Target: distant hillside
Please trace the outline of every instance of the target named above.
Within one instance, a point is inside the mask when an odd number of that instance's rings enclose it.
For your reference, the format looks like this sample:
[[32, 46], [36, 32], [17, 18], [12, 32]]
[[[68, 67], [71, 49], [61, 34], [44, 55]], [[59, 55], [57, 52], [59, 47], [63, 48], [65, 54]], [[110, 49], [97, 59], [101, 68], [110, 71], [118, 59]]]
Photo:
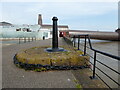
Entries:
[[13, 24], [6, 22], [0, 22], [0, 26], [11, 26]]

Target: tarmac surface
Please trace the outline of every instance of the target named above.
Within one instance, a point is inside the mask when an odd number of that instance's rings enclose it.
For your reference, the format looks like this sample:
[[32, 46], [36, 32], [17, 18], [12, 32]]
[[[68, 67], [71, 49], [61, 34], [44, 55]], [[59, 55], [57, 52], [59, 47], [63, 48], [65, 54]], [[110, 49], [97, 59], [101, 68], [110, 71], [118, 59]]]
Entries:
[[[105, 88], [105, 87], [101, 81], [97, 80], [97, 82], [100, 84], [95, 85], [96, 81], [95, 80], [90, 80], [89, 75], [93, 75], [92, 74], [89, 70], [90, 69], [80, 70], [68, 70], [52, 71], [42, 72], [26, 71], [15, 66], [13, 62], [13, 58], [15, 54], [21, 50], [27, 49], [32, 47], [41, 46], [47, 46], [52, 44], [50, 39], [46, 40], [44, 40], [29, 42], [20, 44], [16, 44], [7, 46], [2, 46], [2, 88], [76, 88], [76, 86], [78, 83], [84, 86], [82, 87], [85, 88]], [[59, 39], [59, 45], [65, 45], [66, 43], [61, 40], [63, 39]], [[89, 72], [89, 74], [85, 74], [85, 72]], [[84, 74], [82, 73], [78, 73], [80, 72], [84, 72]], [[82, 81], [82, 82], [80, 81], [81, 79]], [[83, 79], [85, 80], [82, 80]], [[88, 85], [89, 84], [91, 85]]]

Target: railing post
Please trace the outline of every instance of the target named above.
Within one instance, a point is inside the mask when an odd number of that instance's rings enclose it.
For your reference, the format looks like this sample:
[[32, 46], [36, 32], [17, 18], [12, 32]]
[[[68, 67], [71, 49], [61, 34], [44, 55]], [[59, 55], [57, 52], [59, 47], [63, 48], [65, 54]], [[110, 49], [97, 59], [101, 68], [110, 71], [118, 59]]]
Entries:
[[30, 37], [28, 37], [28, 42], [30, 42]]
[[24, 43], [26, 43], [26, 37], [24, 37]]
[[33, 38], [32, 36], [32, 40], [33, 42]]
[[96, 62], [96, 51], [94, 51], [94, 62], [93, 73], [93, 78], [95, 78], [95, 74]]
[[93, 72], [93, 76], [90, 76], [91, 79], [96, 79], [95, 75], [96, 63], [96, 51], [94, 51], [94, 59]]
[[85, 38], [84, 49], [84, 55], [86, 55], [86, 36], [85, 34]]
[[19, 45], [20, 43], [20, 36], [19, 38]]
[[80, 39], [80, 35], [78, 38], [78, 51], [79, 49]]
[[74, 35], [73, 40], [73, 45], [75, 48], [75, 41], [76, 39]]

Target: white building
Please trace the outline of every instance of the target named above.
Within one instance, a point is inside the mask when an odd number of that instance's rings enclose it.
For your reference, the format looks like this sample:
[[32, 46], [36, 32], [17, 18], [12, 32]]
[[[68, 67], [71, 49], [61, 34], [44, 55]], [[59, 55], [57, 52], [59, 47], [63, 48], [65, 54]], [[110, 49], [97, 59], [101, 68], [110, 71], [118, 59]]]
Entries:
[[[45, 32], [45, 35], [43, 34], [43, 36], [45, 36], [46, 38], [52, 38], [52, 28], [53, 26], [48, 24], [44, 24], [42, 23], [42, 15], [40, 14], [38, 15], [38, 25], [40, 25], [41, 27], [39, 31]], [[68, 25], [58, 25], [58, 36], [60, 36], [60, 34], [63, 34], [66, 35], [66, 32], [68, 32], [69, 31], [69, 28]], [[49, 34], [47, 35], [47, 34]], [[48, 37], [47, 37], [48, 36]]]
[[[43, 36], [47, 39], [52, 38], [52, 25], [43, 24], [42, 21], [42, 17], [40, 13], [38, 16], [38, 24], [34, 25], [29, 25], [25, 24], [21, 25], [14, 25], [10, 23], [4, 22], [0, 22], [0, 38], [12, 38], [27, 37], [35, 37], [41, 39], [43, 38]], [[58, 37], [60, 33], [62, 34], [65, 30], [65, 32], [69, 30], [68, 26], [66, 25], [59, 25], [58, 28]]]

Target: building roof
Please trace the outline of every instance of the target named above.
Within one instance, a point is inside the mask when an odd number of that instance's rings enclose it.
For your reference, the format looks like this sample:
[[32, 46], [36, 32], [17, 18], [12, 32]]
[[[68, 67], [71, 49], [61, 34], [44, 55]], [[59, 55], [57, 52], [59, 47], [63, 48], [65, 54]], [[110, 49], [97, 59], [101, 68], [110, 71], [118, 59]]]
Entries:
[[11, 26], [13, 24], [6, 22], [0, 22], [0, 26]]
[[[45, 28], [52, 28], [53, 25], [44, 24], [40, 27]], [[58, 28], [68, 28], [68, 25], [59, 25]]]

